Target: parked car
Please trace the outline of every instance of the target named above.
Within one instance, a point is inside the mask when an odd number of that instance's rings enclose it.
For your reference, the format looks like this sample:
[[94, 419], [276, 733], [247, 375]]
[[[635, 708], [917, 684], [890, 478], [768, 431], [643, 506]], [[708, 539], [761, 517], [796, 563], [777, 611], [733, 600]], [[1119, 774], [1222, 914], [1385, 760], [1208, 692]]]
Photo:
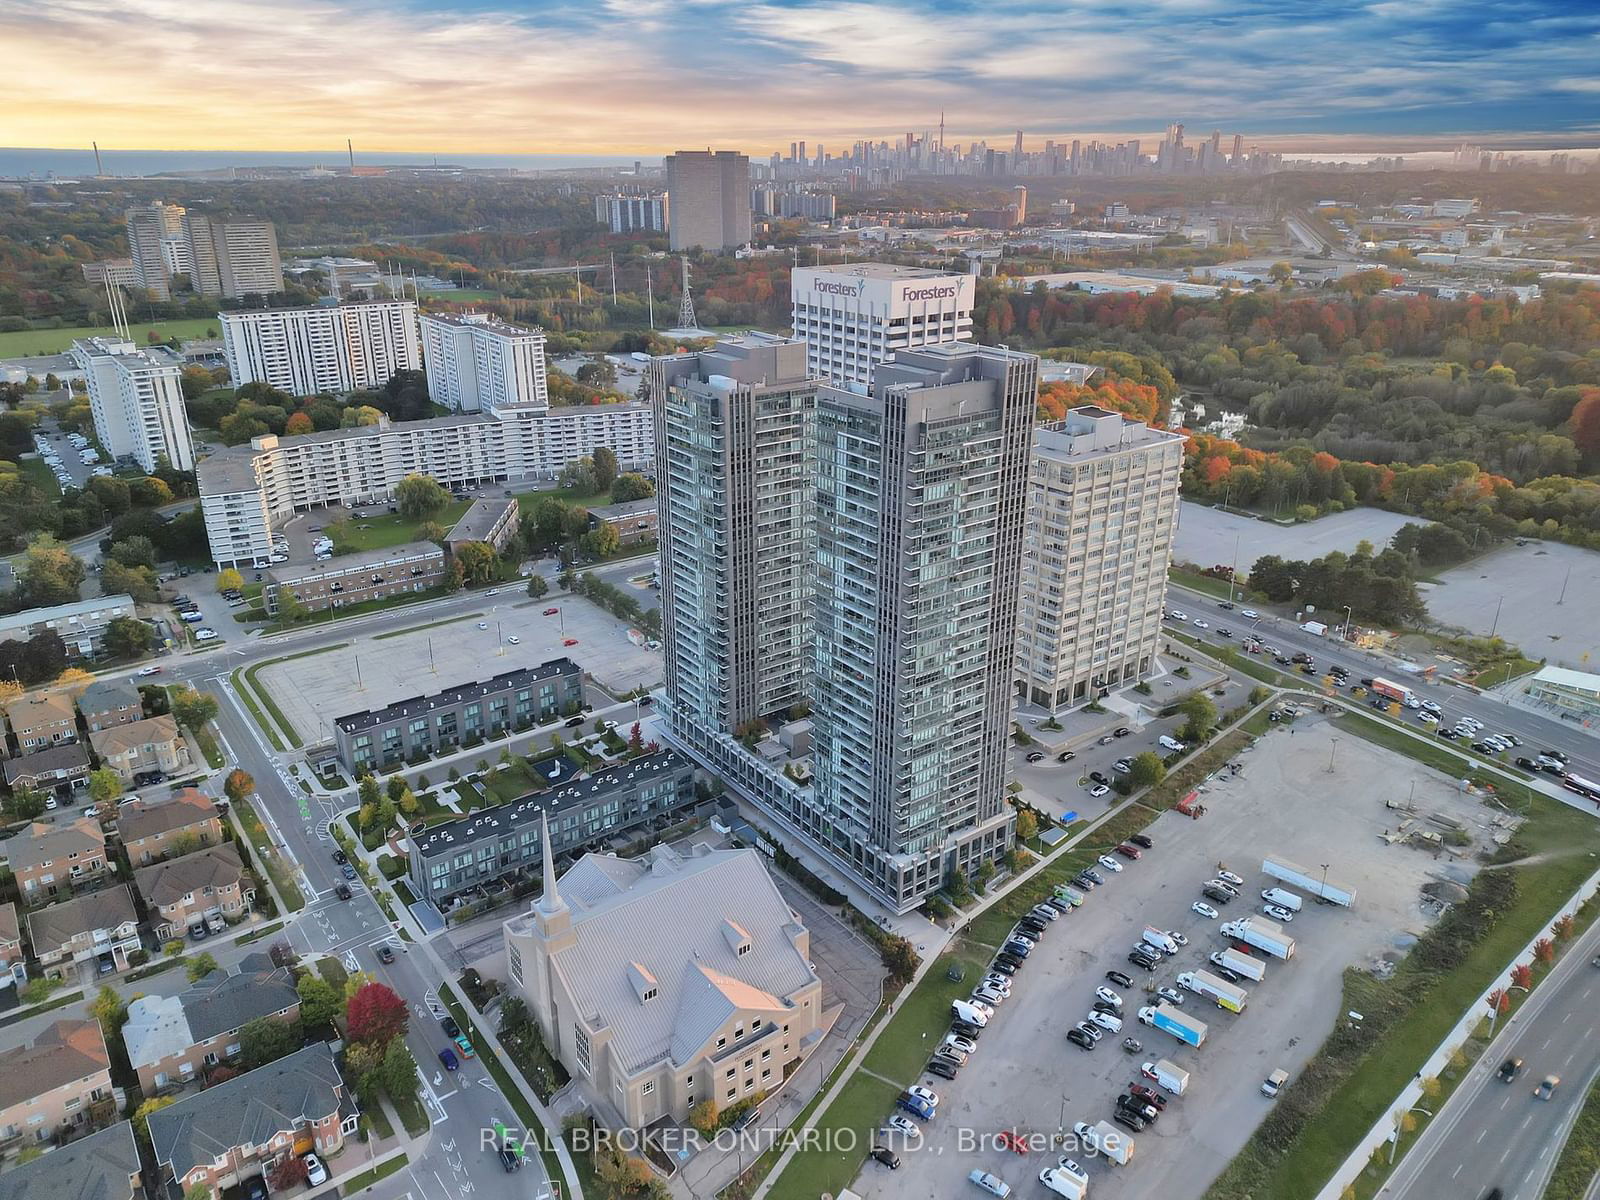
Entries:
[[1110, 787], [1104, 784], [1097, 784], [1089, 790], [1089, 795], [1094, 798], [1102, 798], [1110, 793]]
[[985, 1191], [1002, 1200], [1010, 1195], [1011, 1189], [1004, 1181], [991, 1173], [974, 1168], [969, 1174], [969, 1180]]
[[1115, 858], [1109, 855], [1100, 855], [1097, 859], [1099, 866], [1110, 872], [1117, 873], [1121, 873], [1124, 868]]
[[955, 1080], [959, 1069], [959, 1064], [952, 1059], [936, 1055], [928, 1063], [925, 1068], [927, 1072], [949, 1080]]
[[1041, 751], [1034, 751], [1027, 754], [1025, 761], [1031, 764], [1041, 762], [1046, 758], [1046, 754]]
[[1113, 1033], [1120, 1032], [1123, 1023], [1121, 1018], [1112, 1013], [1100, 1011], [1090, 1013], [1089, 1020], [1101, 1028]]
[[1288, 909], [1272, 904], [1267, 904], [1262, 907], [1263, 914], [1273, 920], [1283, 923], [1290, 923], [1295, 915]]
[[453, 1049], [446, 1048], [438, 1051], [438, 1059], [447, 1071], [455, 1071], [459, 1069], [460, 1061]]
[[376, 952], [376, 956], [381, 964], [392, 964], [395, 960], [395, 955], [392, 948], [385, 944], [380, 944]]
[[325, 1167], [314, 1153], [308, 1153], [302, 1157], [307, 1171], [307, 1182], [311, 1187], [320, 1186], [326, 1183], [328, 1179], [328, 1174]]
[[1218, 919], [1219, 914], [1216, 909], [1209, 905], [1199, 901], [1197, 901], [1191, 904], [1191, 910], [1202, 917], [1213, 920]]
[[1172, 988], [1163, 986], [1157, 988], [1156, 994], [1159, 998], [1177, 1006], [1182, 1006], [1183, 1002], [1183, 994]]
[[1145, 849], [1151, 849], [1154, 845], [1153, 839], [1145, 834], [1139, 833], [1129, 837], [1129, 841]]
[[870, 1156], [875, 1162], [888, 1167], [892, 1170], [900, 1168], [901, 1162], [899, 1156], [887, 1147], [880, 1145], [875, 1145], [870, 1152]]
[[1121, 995], [1115, 991], [1105, 986], [1098, 986], [1095, 991], [1096, 997], [1101, 1001], [1113, 1005], [1119, 1010], [1124, 1002]]
[[1131, 978], [1122, 972], [1115, 970], [1109, 970], [1104, 974], [1107, 981], [1121, 987], [1128, 988], [1132, 986], [1133, 982]]
[[1115, 852], [1131, 860], [1139, 860], [1142, 856], [1142, 851], [1137, 847], [1128, 843], [1124, 843], [1119, 845], [1115, 848]]

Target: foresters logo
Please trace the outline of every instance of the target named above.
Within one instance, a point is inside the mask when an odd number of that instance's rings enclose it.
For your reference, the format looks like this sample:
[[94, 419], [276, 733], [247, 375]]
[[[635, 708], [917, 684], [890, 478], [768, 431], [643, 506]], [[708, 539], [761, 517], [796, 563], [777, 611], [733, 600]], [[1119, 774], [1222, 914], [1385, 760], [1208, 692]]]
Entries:
[[902, 295], [903, 302], [912, 302], [943, 299], [953, 297], [958, 293], [958, 286], [953, 284], [947, 285], [936, 285], [919, 288], [907, 288]]
[[864, 292], [867, 280], [861, 279], [853, 283], [821, 279], [816, 279], [814, 283], [814, 290], [824, 294], [852, 297], [860, 297]]

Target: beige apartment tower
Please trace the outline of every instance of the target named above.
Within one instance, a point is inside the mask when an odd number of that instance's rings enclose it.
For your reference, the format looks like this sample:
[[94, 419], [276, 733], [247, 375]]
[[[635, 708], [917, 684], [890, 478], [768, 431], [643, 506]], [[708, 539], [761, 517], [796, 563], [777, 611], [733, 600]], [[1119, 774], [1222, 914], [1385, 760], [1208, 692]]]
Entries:
[[749, 156], [733, 151], [680, 151], [665, 158], [668, 198], [669, 247], [674, 251], [698, 248], [714, 251], [740, 247], [752, 239]]
[[1085, 406], [1035, 430], [1020, 593], [1017, 651], [1018, 698], [1054, 713], [1094, 700], [1106, 689], [1131, 684], [1149, 673], [1156, 656], [1177, 512], [1183, 441], [1179, 435], [1095, 406]]

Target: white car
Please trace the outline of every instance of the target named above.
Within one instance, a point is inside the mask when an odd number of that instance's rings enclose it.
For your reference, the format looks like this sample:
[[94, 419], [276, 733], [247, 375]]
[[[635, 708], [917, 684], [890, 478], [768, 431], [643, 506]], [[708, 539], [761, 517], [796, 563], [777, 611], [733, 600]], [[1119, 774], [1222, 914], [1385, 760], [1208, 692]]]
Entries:
[[1178, 610], [1172, 610], [1168, 615], [1170, 619], [1177, 621], [1189, 621], [1188, 614]]
[[1095, 991], [1096, 998], [1119, 1008], [1123, 1006], [1123, 999], [1116, 991], [1104, 986], [1098, 986]]
[[1037, 948], [1037, 939], [1021, 932], [1014, 931], [1009, 935], [1008, 940], [1019, 942], [1025, 946], [1030, 950]]
[[196, 641], [204, 642], [217, 639], [218, 635], [213, 629], [202, 627], [194, 631], [194, 636]]
[[1067, 1156], [1061, 1156], [1058, 1160], [1056, 1169], [1078, 1181], [1080, 1184], [1087, 1185], [1088, 1176], [1079, 1163]]
[[1209, 905], [1202, 902], [1197, 901], [1191, 904], [1191, 911], [1199, 915], [1208, 919], [1217, 919], [1219, 914], [1216, 909]]
[[1289, 910], [1273, 904], [1265, 904], [1261, 911], [1270, 918], [1281, 923], [1287, 923], [1293, 920], [1294, 914]]
[[1097, 861], [1099, 865], [1105, 869], [1117, 873], [1121, 873], [1124, 868], [1116, 859], [1108, 855], [1100, 855]]
[[935, 1107], [940, 1103], [940, 1098], [937, 1092], [923, 1085], [912, 1085], [904, 1089], [909, 1095], [916, 1097]]
[[1240, 611], [1240, 616], [1244, 619], [1254, 620], [1259, 619], [1260, 615], [1256, 610], [1246, 608]]
[[1219, 869], [1216, 874], [1217, 878], [1234, 887], [1239, 887], [1243, 885], [1245, 881], [1241, 877], [1234, 873], [1226, 870]]
[[1431, 713], [1438, 714], [1442, 711], [1440, 704], [1431, 700], [1421, 700], [1421, 707]]
[[326, 1169], [314, 1153], [305, 1155], [303, 1160], [307, 1170], [307, 1183], [311, 1186], [320, 1186], [327, 1182], [328, 1177]]
[[140, 668], [136, 673], [140, 677], [149, 676], [161, 673], [162, 667], [153, 665]]
[[1431, 725], [1435, 725], [1439, 723], [1440, 719], [1439, 715], [1425, 709], [1418, 712], [1417, 716], [1420, 722]]
[[1004, 998], [1009, 998], [1012, 990], [1011, 982], [1009, 978], [995, 971], [985, 976], [979, 986], [997, 993]]
[[992, 1019], [994, 1015], [994, 1008], [990, 1003], [975, 999], [970, 999], [964, 1003], [978, 1012], [986, 1019]]
[[1161, 734], [1158, 739], [1159, 745], [1170, 752], [1181, 752], [1186, 749], [1186, 744], [1166, 734]]
[[995, 1175], [975, 1168], [969, 1174], [969, 1180], [984, 1190], [1002, 1200], [1009, 1195], [1011, 1190], [1008, 1184]]
[[1164, 933], [1177, 945], [1183, 947], [1188, 945], [1189, 939], [1183, 934], [1176, 931], [1168, 930]]
[[1091, 797], [1098, 798], [1109, 794], [1110, 788], [1105, 785], [1095, 785], [1088, 793]]
[[1074, 1027], [1096, 1042], [1097, 1042], [1103, 1037], [1104, 1031], [1098, 1026], [1085, 1020]]
[[960, 1051], [967, 1054], [975, 1053], [977, 1047], [975, 1042], [959, 1034], [951, 1033], [945, 1037], [943, 1045]]
[[1209, 624], [1205, 620], [1196, 618], [1192, 623], [1194, 628], [1201, 629], [1209, 629]]
[[1110, 1032], [1119, 1032], [1123, 1023], [1121, 1018], [1109, 1013], [1101, 1011], [1096, 1011], [1089, 1014], [1088, 1020]]
[[988, 1005], [991, 1009], [1003, 1003], [1006, 997], [997, 991], [981, 984], [972, 992], [972, 1001]]
[[892, 1131], [913, 1137], [920, 1137], [920, 1129], [910, 1118], [902, 1114], [897, 1113], [888, 1117], [885, 1127], [885, 1131]]
[[521, 640], [519, 636], [515, 635], [509, 635], [506, 640], [510, 645], [519, 645]]

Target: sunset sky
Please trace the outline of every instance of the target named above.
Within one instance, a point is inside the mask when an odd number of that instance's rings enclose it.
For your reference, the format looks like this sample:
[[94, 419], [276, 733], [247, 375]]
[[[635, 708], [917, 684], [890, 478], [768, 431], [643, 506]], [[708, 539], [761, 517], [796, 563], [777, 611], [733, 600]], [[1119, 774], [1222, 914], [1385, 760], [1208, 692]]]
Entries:
[[1364, 4], [1247, 0], [993, 0], [989, 2], [822, 0], [598, 0], [576, 5], [490, 0], [0, 0], [0, 40], [13, 67], [0, 108], [0, 145], [161, 149], [325, 150], [353, 137], [360, 150], [648, 155], [711, 142], [762, 154], [800, 137], [845, 149], [850, 141], [931, 129], [944, 109], [951, 139], [1069, 136], [1156, 131], [1171, 120], [1284, 142], [1284, 135], [1358, 135], [1364, 146], [1446, 136], [1532, 133], [1592, 146], [1600, 143], [1600, 6], [1568, 0], [1388, 0]]

